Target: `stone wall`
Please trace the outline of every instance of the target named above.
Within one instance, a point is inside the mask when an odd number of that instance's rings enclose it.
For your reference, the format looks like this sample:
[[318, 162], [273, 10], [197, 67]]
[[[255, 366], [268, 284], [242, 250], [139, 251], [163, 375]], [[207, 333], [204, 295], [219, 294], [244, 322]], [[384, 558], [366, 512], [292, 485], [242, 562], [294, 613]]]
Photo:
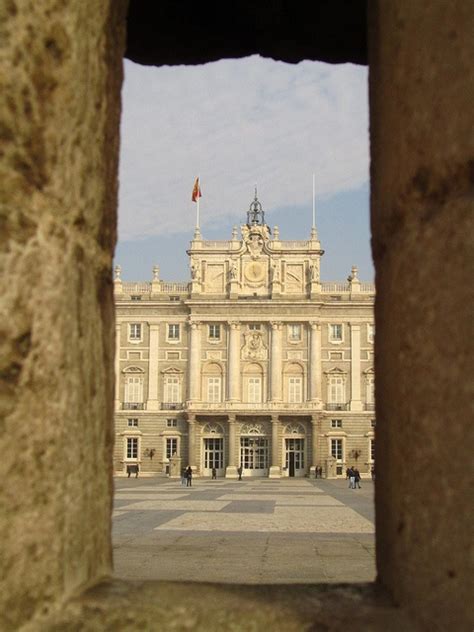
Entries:
[[114, 318], [110, 262], [115, 241], [119, 110], [122, 67], [124, 4], [116, 0], [46, 1], [37, 2], [15, 1], [2, 3], [0, 47], [0, 139], [2, 144], [0, 210], [0, 340], [1, 358], [0, 372], [2, 457], [0, 461], [1, 491], [0, 534], [2, 545], [0, 605], [1, 629], [16, 629], [20, 623], [111, 571], [110, 527]]
[[454, 624], [465, 630], [471, 605], [472, 577], [469, 573], [469, 539], [473, 526], [468, 512], [472, 496], [472, 432], [468, 421], [472, 398], [472, 314], [468, 288], [472, 287], [472, 243], [474, 142], [472, 121], [474, 33], [473, 5], [462, 0], [445, 2], [402, 0], [372, 4], [370, 75], [373, 252], [376, 266], [377, 483], [376, 494], [377, 561], [380, 581], [389, 588], [397, 601], [415, 611], [424, 622], [436, 622], [443, 630]]

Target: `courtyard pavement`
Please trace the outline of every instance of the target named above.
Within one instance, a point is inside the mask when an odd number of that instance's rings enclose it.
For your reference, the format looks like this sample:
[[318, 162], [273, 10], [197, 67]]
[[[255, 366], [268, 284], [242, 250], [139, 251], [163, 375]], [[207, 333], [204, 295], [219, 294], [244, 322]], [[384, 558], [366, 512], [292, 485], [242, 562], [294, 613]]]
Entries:
[[191, 487], [183, 487], [179, 481], [162, 478], [116, 478], [113, 523], [114, 562], [115, 576], [124, 579], [194, 581], [259, 584], [270, 583], [368, 582], [375, 580], [375, 536], [372, 480], [362, 480], [362, 489], [350, 490], [346, 480], [272, 479], [216, 480], [194, 479]]

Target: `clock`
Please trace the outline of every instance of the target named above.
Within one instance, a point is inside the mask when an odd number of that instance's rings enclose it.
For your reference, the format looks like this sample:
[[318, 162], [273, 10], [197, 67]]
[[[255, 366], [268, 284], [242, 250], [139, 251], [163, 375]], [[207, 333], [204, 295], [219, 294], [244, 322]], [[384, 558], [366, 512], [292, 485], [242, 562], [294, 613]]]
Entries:
[[262, 281], [265, 275], [265, 267], [260, 263], [255, 261], [248, 263], [245, 267], [244, 272], [246, 279], [250, 282], [258, 282]]

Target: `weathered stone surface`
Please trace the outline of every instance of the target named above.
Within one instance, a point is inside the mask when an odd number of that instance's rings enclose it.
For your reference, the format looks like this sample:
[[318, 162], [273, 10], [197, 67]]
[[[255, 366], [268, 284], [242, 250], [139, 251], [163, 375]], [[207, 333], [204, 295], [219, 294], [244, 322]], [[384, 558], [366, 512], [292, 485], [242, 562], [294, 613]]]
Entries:
[[441, 629], [472, 627], [472, 575], [469, 558], [472, 518], [464, 505], [472, 495], [472, 426], [466, 426], [472, 401], [472, 314], [471, 309], [472, 267], [474, 135], [471, 116], [473, 97], [474, 14], [471, 5], [462, 1], [437, 2], [401, 0], [394, 3], [373, 3], [370, 68], [373, 250], [376, 264], [377, 486], [377, 553], [380, 581], [391, 590], [397, 601], [412, 609], [424, 622], [437, 622]]
[[16, 629], [20, 622], [109, 572], [111, 564], [110, 518], [113, 374], [113, 317], [111, 259], [115, 238], [116, 180], [124, 3], [112, 1], [29, 1], [3, 2], [1, 17], [0, 52], [0, 139], [1, 143], [0, 242], [0, 401], [2, 454], [0, 474], [2, 480], [0, 526], [2, 548], [0, 604], [2, 629]]
[[34, 632], [40, 624], [42, 632], [99, 632], [105, 630], [152, 631], [233, 632], [266, 632], [270, 630], [277, 632], [382, 632], [416, 632], [422, 628], [417, 627], [381, 593], [374, 590], [373, 586], [362, 584], [355, 586], [342, 585], [329, 587], [325, 585], [305, 586], [218, 586], [214, 584], [193, 584], [154, 582], [121, 582], [116, 580], [95, 587], [79, 598], [71, 601], [64, 610], [47, 621], [37, 621], [23, 632]]

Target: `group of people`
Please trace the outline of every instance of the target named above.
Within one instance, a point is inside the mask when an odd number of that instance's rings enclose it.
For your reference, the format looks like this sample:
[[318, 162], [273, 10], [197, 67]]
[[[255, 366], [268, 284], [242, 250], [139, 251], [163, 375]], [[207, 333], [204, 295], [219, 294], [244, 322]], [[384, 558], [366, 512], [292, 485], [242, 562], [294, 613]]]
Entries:
[[358, 488], [361, 489], [360, 480], [361, 479], [359, 470], [355, 467], [347, 467], [346, 473], [346, 477], [349, 481], [349, 488], [354, 489]]
[[184, 486], [188, 487], [192, 486], [192, 478], [193, 474], [191, 466], [189, 466], [181, 471], [181, 485]]

